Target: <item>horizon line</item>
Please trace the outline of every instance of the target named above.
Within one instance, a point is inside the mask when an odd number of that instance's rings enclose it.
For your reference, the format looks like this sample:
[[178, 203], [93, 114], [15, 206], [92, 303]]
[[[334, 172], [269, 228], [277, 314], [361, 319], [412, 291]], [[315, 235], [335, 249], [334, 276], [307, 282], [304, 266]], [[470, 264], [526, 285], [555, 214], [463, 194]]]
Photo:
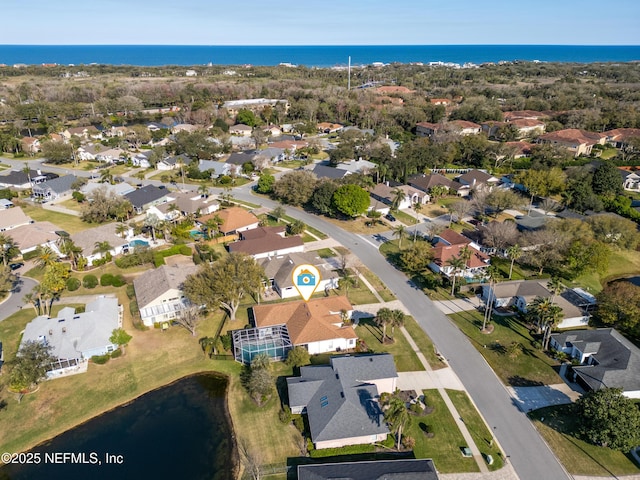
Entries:
[[548, 47], [552, 46], [573, 47], [640, 47], [640, 44], [580, 44], [558, 43], [489, 43], [485, 44], [481, 43], [474, 44], [460, 43], [449, 43], [427, 44], [414, 43], [408, 44], [275, 44], [269, 45], [247, 44], [161, 44], [115, 43], [91, 43], [83, 44], [79, 43], [67, 44], [41, 44], [37, 43], [13, 44], [0, 44], [0, 47], [105, 47], [209, 47], [262, 48], [285, 47], [427, 47], [450, 46], [468, 47], [507, 46], [533, 46]]

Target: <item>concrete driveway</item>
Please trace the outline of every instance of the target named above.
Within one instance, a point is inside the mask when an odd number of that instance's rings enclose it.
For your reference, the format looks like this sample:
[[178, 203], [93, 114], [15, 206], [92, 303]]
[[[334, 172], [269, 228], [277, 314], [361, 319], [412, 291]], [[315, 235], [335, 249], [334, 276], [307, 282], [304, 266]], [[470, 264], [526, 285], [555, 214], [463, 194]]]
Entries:
[[540, 386], [524, 387], [507, 387], [507, 389], [512, 396], [515, 404], [524, 413], [544, 407], [572, 403], [580, 397], [581, 392], [573, 389], [563, 382], [562, 384]]

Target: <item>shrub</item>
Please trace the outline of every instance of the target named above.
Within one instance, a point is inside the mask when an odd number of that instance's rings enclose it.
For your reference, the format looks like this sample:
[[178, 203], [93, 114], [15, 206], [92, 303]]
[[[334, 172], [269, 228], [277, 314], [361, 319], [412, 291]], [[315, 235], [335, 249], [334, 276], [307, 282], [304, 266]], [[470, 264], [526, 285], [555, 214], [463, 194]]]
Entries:
[[112, 274], [106, 273], [101, 276], [100, 281], [100, 285], [103, 286], [112, 286], [114, 281], [114, 277]]
[[109, 262], [111, 260], [106, 257], [101, 257], [103, 258], [96, 259], [91, 262], [92, 266], [102, 266]]
[[23, 260], [25, 260], [26, 261], [37, 257], [38, 255], [39, 254], [37, 249], [32, 251], [24, 253], [23, 256]]
[[116, 287], [120, 287], [126, 284], [127, 283], [124, 277], [120, 274], [113, 277], [112, 286]]
[[232, 337], [230, 333], [226, 333], [228, 334], [221, 335], [220, 338], [223, 347], [225, 351], [230, 351], [232, 346]]
[[129, 304], [130, 308], [130, 312], [133, 317], [138, 317], [139, 315], [139, 310], [138, 305], [136, 300], [131, 300]]
[[111, 358], [117, 358], [121, 356], [122, 354], [122, 350], [120, 349], [115, 349], [111, 354]]
[[81, 281], [77, 278], [73, 277], [69, 277], [66, 282], [66, 286], [69, 291], [75, 291], [79, 289], [81, 285]]
[[223, 185], [227, 185], [231, 183], [232, 182], [232, 178], [231, 177], [227, 175], [223, 175], [217, 179], [218, 184]]
[[291, 422], [292, 418], [292, 416], [290, 408], [286, 405], [284, 405], [282, 410], [280, 410], [279, 415], [279, 419], [283, 424], [287, 424]]
[[91, 359], [92, 363], [98, 364], [101, 365], [106, 364], [109, 360], [111, 358], [109, 354], [104, 354], [106, 355], [100, 355], [92, 356]]
[[301, 415], [292, 415], [292, 417], [293, 423], [296, 428], [301, 434], [304, 433], [304, 421]]
[[126, 294], [129, 300], [135, 298], [135, 289], [133, 284], [128, 284], [126, 288]]
[[85, 288], [91, 289], [95, 288], [98, 284], [98, 280], [96, 276], [91, 274], [84, 276], [82, 283]]

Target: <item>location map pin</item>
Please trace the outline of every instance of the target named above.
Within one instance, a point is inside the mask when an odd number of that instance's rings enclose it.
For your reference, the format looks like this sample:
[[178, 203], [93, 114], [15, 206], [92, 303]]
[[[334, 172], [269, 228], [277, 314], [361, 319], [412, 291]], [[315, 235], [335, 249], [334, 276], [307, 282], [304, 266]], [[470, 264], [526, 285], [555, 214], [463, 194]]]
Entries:
[[308, 301], [316, 290], [321, 282], [321, 278], [319, 270], [314, 265], [303, 264], [295, 267], [292, 274], [293, 283], [296, 288], [304, 300]]

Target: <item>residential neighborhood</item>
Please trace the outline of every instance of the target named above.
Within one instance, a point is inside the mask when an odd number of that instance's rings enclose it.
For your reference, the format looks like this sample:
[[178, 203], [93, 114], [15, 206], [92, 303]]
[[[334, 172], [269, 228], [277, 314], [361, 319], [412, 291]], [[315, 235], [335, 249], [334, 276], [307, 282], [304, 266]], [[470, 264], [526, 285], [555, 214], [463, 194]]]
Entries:
[[[640, 372], [640, 232], [640, 120], [632, 112], [638, 100], [611, 93], [636, 74], [630, 66], [595, 66], [608, 100], [598, 109], [582, 107], [594, 87], [575, 66], [516, 64], [459, 69], [422, 65], [373, 66], [376, 80], [351, 87], [342, 70], [326, 69], [323, 87], [291, 66], [242, 70], [244, 77], [197, 67], [175, 73], [177, 96], [154, 91], [169, 85], [165, 69], [154, 75], [113, 76], [114, 85], [129, 85], [131, 94], [105, 105], [76, 101], [80, 113], [31, 124], [9, 116], [31, 104], [16, 99], [12, 87], [0, 84], [4, 123], [0, 127], [0, 252], [0, 425], [8, 450], [25, 451], [95, 416], [186, 379], [208, 374], [222, 385], [221, 423], [228, 422], [234, 478], [558, 478], [638, 475]], [[549, 84], [575, 78], [576, 90], [562, 90], [563, 102], [551, 99]], [[51, 91], [62, 91], [68, 76], [49, 78]], [[48, 415], [55, 419], [45, 429], [33, 427]], [[625, 106], [618, 117], [610, 112], [614, 100]], [[523, 85], [506, 81], [518, 71]], [[480, 92], [463, 74], [488, 89]], [[613, 406], [595, 412], [599, 401]], [[497, 81], [504, 93], [489, 89]]]

